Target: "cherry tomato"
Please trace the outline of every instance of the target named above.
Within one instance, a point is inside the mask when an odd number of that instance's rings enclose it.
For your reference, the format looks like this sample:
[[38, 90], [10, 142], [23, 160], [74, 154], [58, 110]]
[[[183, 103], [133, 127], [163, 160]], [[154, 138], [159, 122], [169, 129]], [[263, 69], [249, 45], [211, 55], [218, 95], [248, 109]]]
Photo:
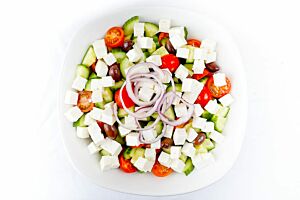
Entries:
[[164, 32], [161, 32], [159, 35], [158, 40], [160, 44], [162, 43], [160, 43], [162, 39], [170, 37], [169, 36], [169, 34]]
[[[145, 147], [146, 144], [141, 144], [137, 146], [131, 146], [131, 148], [140, 148]], [[150, 148], [150, 147], [149, 146], [149, 148]]]
[[83, 113], [84, 112], [88, 112], [92, 110], [94, 106], [94, 103], [92, 103], [91, 96], [92, 96], [92, 92], [90, 91], [80, 91], [79, 94], [77, 105]]
[[170, 72], [174, 73], [179, 66], [180, 65], [180, 61], [179, 60], [175, 55], [171, 54], [167, 54], [167, 55], [162, 56], [162, 64], [161, 68], [164, 69], [169, 69], [170, 71]]
[[94, 71], [95, 73], [95, 69], [97, 61], [95, 62], [90, 66], [93, 73]]
[[122, 28], [120, 27], [111, 27], [107, 32], [105, 36], [105, 42], [108, 47], [113, 48], [118, 47], [122, 47], [124, 42], [124, 32]]
[[104, 130], [104, 124], [106, 123], [96, 120], [98, 121], [96, 121], [98, 125], [101, 129], [103, 132]]
[[201, 42], [199, 40], [195, 39], [188, 39], [187, 42], [187, 44], [192, 46], [197, 47], [199, 48], [201, 44]]
[[127, 173], [133, 173], [137, 171], [137, 170], [130, 161], [130, 160], [131, 159], [127, 160], [122, 156], [124, 155], [120, 155], [119, 157], [120, 167], [121, 170]]
[[204, 69], [203, 74], [193, 74], [192, 78], [194, 79], [199, 80], [207, 76], [211, 76], [213, 74], [206, 69]]
[[205, 86], [204, 87], [201, 92], [197, 98], [197, 101], [196, 99], [195, 104], [199, 104], [203, 107], [205, 107], [208, 102], [212, 99], [212, 96], [209, 89]]
[[152, 173], [156, 176], [160, 177], [164, 177], [169, 175], [174, 171], [170, 168], [168, 168], [162, 165], [158, 162], [156, 162], [153, 167], [152, 169]]
[[226, 82], [227, 84], [223, 86], [219, 87], [214, 85], [214, 82], [213, 77], [210, 77], [208, 81], [207, 82], [207, 86], [211, 93], [213, 97], [218, 98], [220, 98], [229, 93], [231, 89], [231, 84], [230, 80], [226, 77]]
[[[122, 98], [126, 107], [128, 108], [133, 106], [135, 105], [133, 101], [132, 101], [128, 95], [127, 90], [126, 92], [126, 87], [124, 87], [122, 93]], [[117, 103], [118, 107], [123, 108], [123, 106], [121, 102], [120, 95], [120, 89], [116, 91], [114, 98], [116, 103]]]

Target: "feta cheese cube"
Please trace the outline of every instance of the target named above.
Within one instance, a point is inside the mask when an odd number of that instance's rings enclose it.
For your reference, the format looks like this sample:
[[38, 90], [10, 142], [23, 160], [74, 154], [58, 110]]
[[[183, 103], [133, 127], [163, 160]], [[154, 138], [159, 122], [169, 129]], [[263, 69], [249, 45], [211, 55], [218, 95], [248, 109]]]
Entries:
[[204, 86], [204, 84], [196, 80], [193, 80], [193, 84], [192, 91], [190, 92], [185, 92], [182, 97], [183, 99], [192, 104], [194, 104], [194, 103], [198, 97]]
[[176, 77], [182, 80], [186, 78], [189, 74], [189, 72], [187, 68], [181, 64], [180, 64], [176, 71], [175, 72], [175, 77]]
[[130, 50], [126, 53], [126, 54], [130, 62], [135, 62], [139, 61], [142, 56], [139, 51], [135, 48]]
[[130, 133], [132, 131], [121, 126], [118, 126], [118, 129], [121, 137], [123, 137]]
[[102, 148], [97, 146], [93, 143], [95, 142], [91, 142], [88, 146], [88, 150], [90, 154], [94, 154], [99, 152], [101, 149]]
[[124, 124], [129, 128], [133, 128], [131, 129], [137, 128], [137, 124], [134, 117], [130, 115], [126, 116], [125, 116], [124, 120], [125, 120]]
[[189, 142], [193, 142], [198, 135], [198, 133], [192, 128], [191, 127], [188, 131], [188, 135], [187, 140]]
[[184, 38], [185, 36], [185, 34], [184, 27], [173, 27], [169, 29], [168, 34], [169, 32], [169, 37], [172, 38], [170, 37], [176, 36]]
[[198, 60], [194, 60], [194, 63], [192, 69], [195, 75], [196, 74], [203, 74], [204, 70], [206, 67], [204, 61], [205, 60], [196, 59]]
[[214, 123], [212, 122], [206, 122], [205, 125], [206, 126], [202, 129], [200, 130], [207, 133], [209, 133], [214, 131]]
[[170, 69], [162, 69], [162, 70], [164, 74], [164, 76], [162, 80], [162, 83], [169, 83], [170, 82], [172, 78], [172, 73], [168, 70]]
[[177, 117], [179, 118], [184, 116], [187, 115], [188, 112], [187, 109], [186, 105], [182, 103], [179, 104], [174, 106], [174, 108], [176, 116]]
[[117, 61], [115, 57], [112, 53], [109, 53], [103, 57], [103, 59], [108, 66], [110, 66], [116, 62]]
[[206, 105], [204, 108], [210, 113], [212, 114], [216, 114], [219, 108], [219, 106], [217, 102], [217, 100], [210, 100]]
[[107, 124], [112, 125], [116, 122], [116, 118], [115, 117], [109, 110], [109, 113], [107, 109], [103, 111], [101, 117], [101, 119], [99, 121], [103, 122]]
[[98, 60], [96, 64], [95, 69], [97, 76], [102, 77], [106, 76], [108, 72], [108, 67], [102, 60]]
[[173, 160], [171, 164], [171, 168], [175, 171], [179, 173], [183, 173], [183, 170], [185, 166], [185, 164], [182, 160], [178, 159], [174, 159], [176, 160]]
[[108, 169], [118, 168], [120, 166], [119, 161], [117, 156], [102, 156], [100, 161], [100, 165], [101, 171], [110, 170]]
[[136, 65], [134, 69], [132, 69], [132, 74], [139, 74], [137, 73], [141, 74], [144, 74], [145, 72], [145, 74], [150, 72], [149, 68], [145, 65], [141, 65], [143, 64], [139, 65], [138, 64], [138, 68]]
[[160, 156], [158, 158], [158, 162], [162, 165], [169, 168], [171, 165], [171, 161], [170, 154], [168, 154], [162, 151], [160, 154]]
[[147, 59], [146, 57], [146, 62], [150, 62], [158, 66], [161, 66], [162, 65], [161, 56], [159, 55], [153, 55], [149, 56]]
[[156, 149], [160, 149], [161, 147], [161, 140], [159, 140], [153, 143], [151, 143], [151, 148]]
[[78, 93], [70, 90], [66, 92], [65, 98], [64, 100], [65, 104], [73, 105], [77, 105], [78, 97]]
[[91, 119], [90, 113], [87, 113], [84, 118], [84, 124], [88, 126], [89, 125], [93, 123], [94, 122], [96, 121], [92, 118]]
[[193, 88], [195, 79], [190, 78], [186, 78], [182, 80], [182, 92], [191, 92]]
[[97, 120], [101, 120], [102, 115], [103, 111], [103, 110], [96, 107], [92, 107], [94, 108], [90, 111], [89, 115], [92, 119]]
[[227, 94], [225, 95], [219, 99], [220, 103], [224, 106], [230, 106], [233, 102], [234, 100], [232, 96], [233, 95]]
[[171, 20], [169, 19], [161, 19], [159, 22], [159, 32], [163, 32], [168, 33], [171, 26]]
[[106, 47], [104, 39], [100, 39], [102, 40], [97, 40], [94, 42], [93, 42], [92, 46], [93, 44], [94, 51], [96, 55], [97, 59], [100, 59], [104, 57], [107, 53], [107, 47]]
[[[174, 100], [173, 100], [172, 105], [178, 105], [180, 103], [181, 100], [180, 100], [180, 98], [177, 98], [182, 96], [182, 93], [181, 92], [175, 92], [176, 94], [177, 95]], [[177, 96], [179, 96], [177, 97]]]
[[129, 146], [136, 146], [140, 145], [139, 137], [139, 133], [134, 133], [136, 132], [127, 134], [125, 139], [126, 141], [126, 145]]
[[77, 106], [73, 106], [75, 107], [72, 107], [64, 114], [67, 119], [71, 122], [74, 122], [78, 120], [83, 114], [83, 113]]
[[151, 161], [146, 159], [142, 157], [141, 158], [140, 156], [134, 164], [135, 167], [139, 170], [145, 172], [151, 171], [154, 164], [154, 161]]
[[194, 51], [194, 60], [206, 60], [208, 52], [208, 50], [203, 48], [195, 48]]
[[180, 157], [181, 153], [181, 146], [171, 146], [170, 149], [170, 158], [173, 159], [178, 159]]
[[220, 133], [216, 131], [212, 131], [210, 135], [209, 136], [211, 139], [217, 143], [219, 143], [219, 144], [223, 142], [224, 138], [224, 136]]
[[195, 155], [196, 150], [193, 145], [194, 144], [190, 143], [186, 142], [183, 146], [182, 149], [182, 153], [187, 156], [192, 157]]
[[80, 76], [77, 76], [73, 82], [72, 84], [72, 88], [76, 90], [81, 91], [84, 89], [87, 82], [87, 79], [84, 78]]
[[183, 145], [185, 142], [187, 138], [187, 134], [185, 128], [176, 128], [173, 135], [174, 144], [177, 145]]
[[91, 99], [93, 103], [102, 102], [103, 101], [102, 92], [102, 88], [97, 90], [94, 90], [92, 93]]
[[202, 154], [196, 154], [195, 156], [191, 157], [193, 165], [196, 167], [194, 168], [201, 169], [213, 163], [214, 162], [214, 158], [212, 154], [210, 153], [206, 153]]
[[194, 104], [194, 110], [193, 115], [197, 117], [201, 116], [204, 111], [200, 104]]
[[91, 82], [91, 90], [93, 91], [97, 90], [102, 89], [102, 84], [100, 79], [92, 79]]
[[144, 23], [135, 23], [134, 26], [134, 36], [137, 37], [143, 37], [144, 35]]
[[181, 37], [177, 35], [173, 35], [175, 36], [170, 37], [170, 41], [174, 48], [177, 49], [181, 47], [182, 47], [182, 46], [187, 44], [187, 42], [184, 37]]
[[167, 125], [166, 130], [164, 137], [171, 138], [172, 138], [174, 127], [175, 126]]
[[145, 140], [148, 141], [153, 141], [155, 139], [156, 135], [156, 133], [154, 129], [150, 129], [148, 130], [142, 131], [142, 135]]
[[149, 160], [155, 161], [156, 157], [156, 150], [153, 148], [146, 148], [145, 151], [145, 158], [147, 158]]
[[212, 40], [208, 39], [205, 39], [201, 41], [200, 49], [201, 48], [206, 49], [210, 51], [210, 52], [215, 51], [216, 47], [216, 42]]
[[102, 77], [101, 82], [101, 86], [104, 87], [111, 87], [115, 85], [115, 80], [110, 76], [105, 76], [107, 77]]
[[138, 95], [141, 100], [145, 102], [146, 102], [150, 101], [154, 93], [154, 90], [147, 87], [142, 87], [139, 91]]
[[138, 37], [137, 39], [137, 43], [140, 48], [145, 49], [151, 49], [153, 45], [154, 41], [153, 42], [153, 38], [147, 37]]
[[210, 52], [206, 55], [206, 59], [205, 60], [207, 64], [213, 62], [217, 61], [216, 60], [217, 55], [216, 52]]
[[89, 134], [87, 128], [88, 127], [77, 127], [76, 133], [77, 131], [77, 137], [82, 138], [82, 139], [89, 138]]
[[178, 48], [176, 53], [176, 57], [187, 59], [189, 56], [189, 49], [185, 48]]
[[192, 123], [192, 127], [194, 128], [198, 128], [201, 129], [205, 128], [206, 123], [207, 119], [199, 117], [193, 117]]
[[98, 146], [102, 144], [105, 140], [104, 136], [101, 131], [100, 127], [98, 126], [97, 122], [96, 122], [92, 123], [92, 124], [88, 126], [88, 130], [89, 134], [91, 137], [96, 146]]
[[110, 153], [111, 155], [118, 156], [122, 150], [122, 148], [121, 144], [107, 137], [103, 143], [101, 144], [101, 148]]

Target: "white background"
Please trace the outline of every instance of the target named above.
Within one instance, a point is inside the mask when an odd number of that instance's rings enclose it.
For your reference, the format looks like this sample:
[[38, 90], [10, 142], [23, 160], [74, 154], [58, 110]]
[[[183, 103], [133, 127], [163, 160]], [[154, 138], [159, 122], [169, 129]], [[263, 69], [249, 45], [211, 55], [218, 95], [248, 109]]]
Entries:
[[[64, 1], [60, 0], [44, 1], [12, 1], [2, 2], [0, 9], [1, 30], [0, 34], [1, 64], [1, 85], [2, 90], [0, 101], [1, 105], [0, 172], [0, 199], [7, 199], [156, 199], [152, 197], [145, 197], [119, 193], [97, 187], [76, 173], [72, 167], [63, 148], [57, 121], [56, 100], [59, 73], [67, 45], [72, 35], [82, 23], [108, 9], [113, 10], [123, 6], [142, 5], [166, 5], [191, 9], [206, 14], [223, 25], [231, 32], [239, 47], [247, 74], [249, 105], [247, 132], [240, 155], [234, 166], [226, 176], [215, 184], [196, 192], [178, 196], [172, 196], [164, 199], [300, 199], [300, 149], [299, 108], [300, 92], [299, 59], [300, 31], [298, 19], [300, 19], [299, 6], [296, 1], [264, 1], [260, 0], [242, 1], [192, 1], [188, 0], [178, 1], [120, 1]], [[195, 27], [201, 25], [195, 21]]]

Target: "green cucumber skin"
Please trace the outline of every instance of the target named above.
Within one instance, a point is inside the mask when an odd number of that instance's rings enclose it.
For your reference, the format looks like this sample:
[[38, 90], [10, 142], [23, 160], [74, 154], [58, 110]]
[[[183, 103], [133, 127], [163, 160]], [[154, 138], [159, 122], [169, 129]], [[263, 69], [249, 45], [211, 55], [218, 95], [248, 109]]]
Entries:
[[75, 122], [73, 122], [73, 127], [87, 127], [84, 123], [85, 118], [85, 114], [84, 114]]
[[89, 67], [94, 63], [96, 62], [97, 58], [96, 59], [96, 54], [95, 54], [93, 46], [89, 46], [82, 60], [81, 64], [87, 67]]
[[102, 94], [104, 102], [108, 103], [113, 101], [113, 94], [110, 88], [109, 87], [105, 87], [103, 90], [103, 93]]
[[133, 16], [124, 23], [123, 28], [125, 36], [132, 35], [134, 31], [134, 24], [138, 22], [139, 22], [139, 16]]
[[84, 65], [81, 65], [81, 64], [77, 66], [76, 71], [76, 75], [79, 76], [84, 77], [82, 78], [88, 79], [89, 77], [90, 72], [90, 68], [89, 68]]
[[125, 81], [123, 80], [119, 80], [121, 81], [116, 82], [114, 86], [111, 87], [112, 90], [115, 91], [121, 88]]
[[158, 25], [155, 24], [150, 22], [146, 22], [144, 23], [145, 25], [145, 36], [148, 37], [152, 37], [157, 34], [157, 33], [159, 29]]
[[187, 176], [194, 170], [194, 166], [192, 162], [191, 157], [190, 159], [189, 157], [185, 163], [185, 167], [183, 171], [186, 176]]
[[132, 158], [131, 153], [132, 150], [134, 150], [129, 147], [127, 147], [124, 152], [123, 155], [124, 159], [127, 160], [131, 159]]
[[120, 70], [123, 77], [126, 78], [126, 70], [132, 66], [133, 66], [133, 62], [132, 64], [127, 57], [123, 59], [120, 64]]

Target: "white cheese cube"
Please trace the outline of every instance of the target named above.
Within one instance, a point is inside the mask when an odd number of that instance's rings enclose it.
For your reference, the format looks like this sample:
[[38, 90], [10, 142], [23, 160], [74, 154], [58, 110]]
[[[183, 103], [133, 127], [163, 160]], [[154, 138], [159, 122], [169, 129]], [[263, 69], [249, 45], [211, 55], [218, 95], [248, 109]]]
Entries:
[[210, 100], [206, 105], [204, 108], [210, 113], [212, 114], [216, 114], [219, 108], [219, 106], [217, 102], [217, 100]]
[[96, 107], [92, 107], [94, 108], [90, 111], [89, 115], [92, 119], [97, 120], [101, 120], [102, 115], [103, 111], [103, 110]]
[[71, 107], [68, 111], [66, 111], [64, 115], [65, 115], [65, 116], [70, 122], [74, 122], [78, 120], [83, 114], [83, 113], [77, 106], [73, 106], [75, 107]]
[[127, 134], [125, 139], [126, 141], [126, 145], [129, 146], [136, 146], [140, 145], [139, 134], [140, 133], [134, 133], [136, 132]]
[[112, 115], [113, 111], [114, 102], [108, 102], [110, 103], [106, 103], [104, 106], [104, 110], [105, 109], [107, 113], [111, 113]]
[[174, 127], [175, 126], [167, 125], [164, 137], [171, 138], [172, 138]]
[[208, 50], [203, 48], [195, 48], [194, 51], [194, 60], [206, 60], [208, 52]]
[[92, 118], [91, 119], [90, 112], [86, 114], [84, 118], [84, 124], [88, 126], [89, 125], [93, 123], [94, 122], [96, 121]]
[[102, 102], [103, 101], [102, 92], [102, 87], [101, 89], [95, 90], [92, 92], [92, 95], [91, 99], [93, 103]]
[[96, 146], [98, 146], [102, 144], [105, 140], [104, 136], [101, 131], [101, 129], [98, 125], [97, 122], [94, 122], [94, 123], [88, 126], [88, 130], [89, 134], [91, 137]]
[[146, 148], [145, 151], [145, 158], [149, 159], [147, 160], [151, 160], [155, 161], [156, 157], [156, 150], [153, 148]]
[[110, 54], [105, 55], [103, 58], [105, 62], [108, 66], [110, 66], [116, 62], [117, 61], [115, 57], [112, 53], [108, 53]]
[[121, 137], [123, 137], [130, 133], [132, 131], [121, 126], [118, 126], [118, 129]]
[[139, 91], [138, 95], [141, 100], [145, 102], [146, 102], [150, 101], [154, 93], [154, 90], [146, 87], [142, 87]]
[[175, 36], [170, 37], [170, 41], [174, 48], [177, 49], [181, 47], [182, 47], [182, 46], [187, 44], [187, 42], [184, 37], [182, 37], [178, 35], [173, 35]]
[[91, 82], [91, 90], [93, 91], [97, 90], [102, 89], [102, 84], [100, 79], [92, 79]]
[[194, 110], [193, 115], [197, 117], [201, 116], [204, 111], [200, 104], [194, 104]]
[[162, 151], [160, 154], [160, 156], [158, 158], [158, 162], [162, 165], [169, 168], [171, 165], [171, 160], [170, 155]]
[[94, 154], [99, 152], [101, 149], [101, 148], [95, 145], [94, 142], [91, 142], [88, 146], [88, 150], [90, 154]]
[[194, 168], [201, 169], [207, 166], [212, 164], [213, 162], [214, 164], [214, 158], [212, 154], [210, 153], [206, 153], [202, 154], [196, 154], [195, 156], [191, 157], [193, 165], [196, 167]]
[[184, 38], [185, 36], [185, 34], [184, 27], [173, 27], [169, 29], [168, 34], [169, 32], [169, 37], [178, 36]]
[[174, 144], [177, 145], [183, 145], [185, 142], [187, 138], [187, 134], [185, 128], [176, 128], [173, 135]]
[[125, 120], [124, 124], [129, 128], [135, 129], [136, 127], [137, 129], [137, 124], [135, 118], [133, 116], [129, 115], [127, 116], [125, 116], [124, 120]]
[[193, 117], [192, 123], [192, 127], [194, 128], [198, 128], [201, 129], [205, 128], [205, 126], [207, 119], [199, 117]]
[[146, 57], [146, 62], [150, 62], [158, 66], [161, 66], [162, 65], [161, 56], [159, 55], [153, 55], [149, 56], [147, 59]]
[[[176, 94], [177, 95], [174, 100], [173, 100], [172, 105], [178, 105], [180, 103], [181, 100], [180, 100], [180, 98], [177, 98], [182, 96], [182, 93], [181, 92], [175, 92]], [[177, 96], [179, 96], [177, 97]]]
[[209, 136], [211, 139], [217, 143], [219, 143], [219, 144], [223, 142], [224, 138], [224, 136], [220, 133], [216, 131], [212, 131], [210, 135]]
[[102, 40], [97, 40], [94, 42], [93, 42], [92, 46], [93, 44], [94, 51], [96, 55], [97, 59], [100, 59], [104, 57], [107, 53], [107, 47], [106, 47], [104, 39], [100, 39]]
[[142, 131], [142, 135], [145, 140], [147, 141], [151, 141], [155, 139], [156, 135], [156, 133], [154, 129], [150, 129], [148, 130]]
[[163, 32], [168, 33], [171, 26], [171, 20], [169, 19], [161, 19], [159, 22], [159, 32]]
[[100, 161], [100, 165], [101, 171], [103, 171], [111, 169], [118, 168], [120, 166], [119, 161], [117, 156], [102, 156]]
[[170, 158], [173, 159], [178, 159], [180, 157], [181, 153], [181, 146], [171, 146], [170, 149]]
[[133, 29], [134, 27], [134, 36], [137, 37], [143, 37], [144, 35], [144, 23], [135, 23]]
[[178, 159], [174, 159], [176, 160], [173, 160], [171, 164], [171, 168], [175, 171], [179, 173], [183, 173], [183, 170], [185, 166], [185, 164], [182, 160]]
[[116, 119], [114, 115], [109, 112], [108, 113], [106, 109], [103, 113], [102, 111], [101, 119], [99, 121], [103, 122], [107, 124], [112, 125], [116, 122]]
[[110, 76], [105, 76], [107, 77], [102, 77], [101, 82], [101, 86], [104, 87], [111, 87], [115, 85], [115, 80]]
[[189, 142], [193, 142], [198, 135], [198, 133], [192, 128], [191, 127], [188, 131], [188, 135], [187, 140]]
[[66, 104], [73, 105], [77, 105], [78, 97], [78, 93], [70, 90], [68, 91], [67, 91], [65, 96], [64, 103]]
[[159, 140], [153, 143], [151, 143], [151, 148], [156, 149], [160, 149], [161, 147], [161, 140]]
[[126, 54], [130, 62], [135, 62], [139, 61], [139, 60], [142, 56], [139, 51], [135, 48], [130, 50], [126, 53]]
[[151, 49], [153, 45], [154, 41], [153, 42], [153, 38], [147, 37], [138, 37], [137, 39], [137, 43], [140, 48], [145, 49]]
[[106, 151], [110, 153], [111, 155], [118, 156], [122, 150], [122, 148], [121, 144], [107, 137], [103, 143], [101, 144], [101, 148], [102, 148]]
[[73, 82], [72, 84], [72, 88], [78, 90], [78, 91], [82, 91], [84, 89], [87, 82], [87, 79], [84, 78], [80, 76], [77, 76]]
[[205, 60], [201, 60], [197, 59], [199, 60], [194, 60], [194, 63], [192, 69], [195, 75], [196, 74], [203, 74], [204, 70], [206, 67], [204, 61]]
[[209, 133], [214, 131], [214, 123], [212, 122], [206, 122], [205, 125], [206, 126], [202, 129], [200, 129], [204, 132]]
[[187, 115], [188, 112], [187, 109], [186, 105], [182, 103], [179, 104], [174, 106], [174, 108], [176, 116], [177, 117], [179, 118], [184, 116]]
[[182, 153], [187, 156], [192, 157], [195, 155], [196, 150], [193, 145], [194, 144], [190, 143], [186, 142], [183, 146], [182, 149]]
[[233, 102], [234, 101], [233, 97], [229, 94], [227, 94], [225, 95], [219, 99], [220, 103], [224, 106], [227, 107], [225, 106], [230, 106]]
[[149, 68], [145, 65], [141, 65], [143, 64], [139, 65], [139, 66], [134, 68], [133, 70], [132, 68], [132, 74], [145, 74], [150, 72]]
[[175, 72], [175, 77], [176, 77], [182, 80], [186, 78], [189, 74], [189, 72], [187, 68], [181, 64], [180, 64], [176, 71]]
[[135, 167], [139, 170], [145, 172], [151, 171], [154, 164], [154, 161], [151, 161], [142, 157], [139, 157], [135, 163], [134, 164]]
[[193, 80], [193, 82], [192, 91], [190, 92], [185, 92], [182, 97], [183, 99], [192, 104], [196, 101], [204, 86], [204, 84], [196, 80]]
[[162, 80], [162, 83], [169, 83], [170, 82], [172, 78], [172, 73], [168, 70], [170, 69], [162, 69], [162, 70], [164, 74], [164, 76]]
[[200, 49], [201, 48], [206, 49], [210, 51], [210, 52], [215, 51], [216, 47], [216, 42], [212, 40], [208, 39], [205, 39], [201, 41]]
[[216, 60], [217, 55], [216, 52], [209, 52], [206, 56], [205, 62], [208, 64], [209, 63], [217, 61]]
[[77, 137], [82, 138], [82, 139], [89, 138], [89, 135], [87, 127], [77, 127], [76, 133], [77, 131]]
[[95, 68], [95, 69], [97, 76], [101, 77], [105, 77], [107, 75], [108, 71], [108, 67], [102, 60], [98, 60], [96, 65]]
[[187, 59], [189, 56], [189, 49], [185, 48], [178, 48], [176, 53], [176, 57]]
[[193, 88], [195, 79], [190, 78], [186, 78], [182, 80], [182, 92], [191, 92]]

